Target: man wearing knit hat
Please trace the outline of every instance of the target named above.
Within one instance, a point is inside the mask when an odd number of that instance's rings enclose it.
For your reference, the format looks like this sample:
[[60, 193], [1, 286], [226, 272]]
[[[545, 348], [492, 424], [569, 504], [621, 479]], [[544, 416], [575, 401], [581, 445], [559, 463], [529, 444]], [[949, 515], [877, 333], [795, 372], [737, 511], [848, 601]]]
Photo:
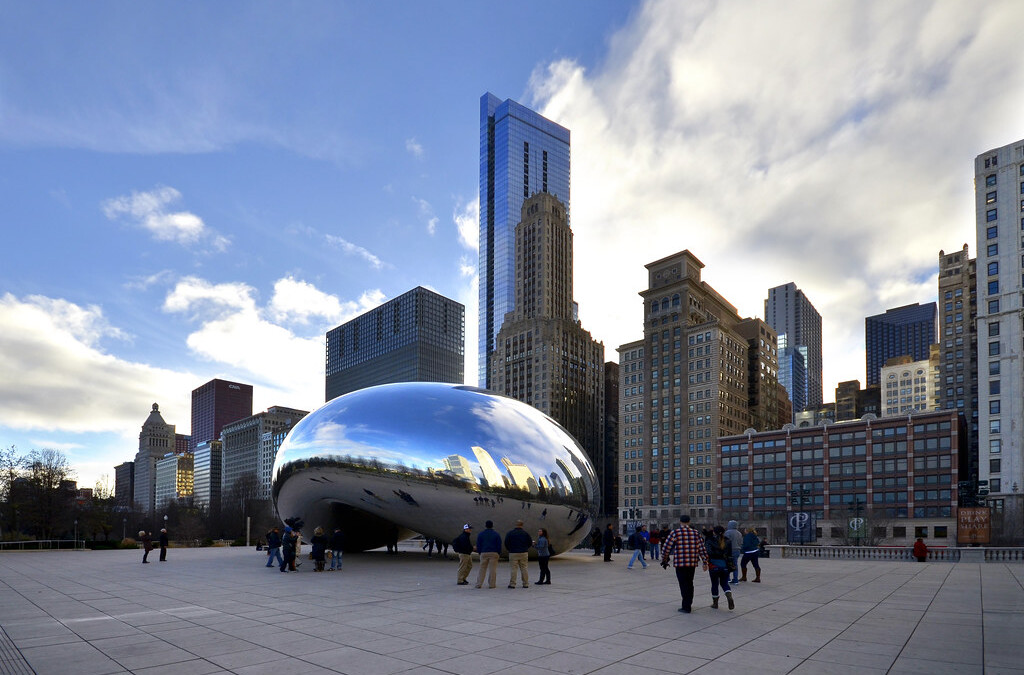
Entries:
[[457, 575], [457, 585], [468, 585], [467, 577], [472, 568], [472, 559], [473, 545], [471, 540], [472, 530], [472, 526], [468, 523], [464, 525], [462, 533], [455, 538], [452, 543], [453, 550], [459, 555], [459, 565]]

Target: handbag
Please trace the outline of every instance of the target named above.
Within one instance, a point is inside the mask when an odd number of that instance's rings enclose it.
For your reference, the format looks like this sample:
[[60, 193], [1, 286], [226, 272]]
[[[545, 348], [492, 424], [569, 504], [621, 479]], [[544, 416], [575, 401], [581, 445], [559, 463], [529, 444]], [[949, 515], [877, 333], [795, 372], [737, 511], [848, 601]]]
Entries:
[[549, 554], [549, 556], [553, 556], [557, 554], [556, 553], [553, 547], [549, 542], [547, 546], [547, 547]]

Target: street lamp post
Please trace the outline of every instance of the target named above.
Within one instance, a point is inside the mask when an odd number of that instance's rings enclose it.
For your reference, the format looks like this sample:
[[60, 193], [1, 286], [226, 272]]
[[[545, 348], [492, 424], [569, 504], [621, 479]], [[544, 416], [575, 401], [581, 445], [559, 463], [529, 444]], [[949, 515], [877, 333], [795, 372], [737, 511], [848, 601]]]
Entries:
[[77, 547], [77, 527], [78, 521], [76, 518], [74, 521], [74, 533], [73, 550], [78, 548]]
[[850, 527], [855, 530], [856, 546], [860, 545], [861, 534], [864, 524], [860, 516], [862, 508], [865, 504], [865, 502], [858, 498], [854, 498], [849, 503], [850, 509], [855, 515], [855, 519], [850, 522], [851, 527], [856, 521], [856, 528]]
[[122, 526], [123, 524], [122, 531], [122, 539], [123, 541], [126, 537], [126, 517], [123, 518]]

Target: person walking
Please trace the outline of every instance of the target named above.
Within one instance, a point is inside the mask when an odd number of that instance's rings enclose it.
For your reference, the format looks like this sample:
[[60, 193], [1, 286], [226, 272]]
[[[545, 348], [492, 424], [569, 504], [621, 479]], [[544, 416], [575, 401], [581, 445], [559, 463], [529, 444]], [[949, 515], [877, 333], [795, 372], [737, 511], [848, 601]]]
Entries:
[[754, 528], [748, 528], [747, 533], [743, 535], [742, 546], [743, 555], [741, 560], [742, 572], [741, 581], [747, 581], [747, 568], [748, 562], [751, 562], [756, 572], [756, 577], [753, 582], [761, 583], [761, 569], [759, 563], [759, 556], [760, 540]]
[[682, 600], [682, 606], [678, 611], [685, 613], [691, 613], [694, 593], [693, 580], [697, 563], [703, 563], [703, 568], [707, 569], [707, 552], [703, 540], [698, 532], [689, 525], [691, 519], [689, 515], [680, 515], [680, 527], [671, 531], [662, 544], [662, 559], [661, 564], [663, 569], [667, 568], [670, 562], [674, 566]]
[[[281, 547], [282, 541], [279, 528], [274, 526], [266, 535], [268, 552], [268, 558], [266, 567], [271, 567], [276, 564], [278, 565], [282, 564]], [[275, 558], [277, 562], [275, 563]]]
[[547, 529], [541, 527], [538, 531], [538, 538], [536, 542], [535, 547], [538, 553], [539, 575], [539, 579], [536, 585], [550, 585], [550, 578], [549, 561], [553, 551], [550, 545]]
[[606, 562], [610, 562], [614, 545], [614, 539], [615, 533], [612, 525], [610, 522], [606, 527], [603, 536], [604, 560]]
[[314, 572], [323, 572], [325, 567], [326, 552], [328, 541], [321, 527], [316, 527], [313, 536], [310, 540], [311, 548], [311, 555], [314, 562]]
[[725, 593], [730, 611], [734, 609], [734, 602], [729, 584], [730, 566], [733, 560], [731, 542], [725, 534], [725, 528], [718, 524], [708, 535], [705, 541], [705, 545], [709, 562], [707, 567], [712, 585], [712, 603], [711, 607], [717, 609], [719, 601], [719, 587]]
[[343, 551], [345, 539], [344, 534], [340, 527], [336, 527], [333, 532], [330, 541], [330, 547], [332, 554], [331, 561], [331, 565], [328, 571], [333, 571], [336, 569], [341, 572], [343, 557]]
[[296, 548], [298, 540], [298, 534], [291, 529], [291, 527], [286, 527], [284, 533], [282, 540], [282, 547], [283, 555], [282, 562], [280, 566], [280, 572], [295, 571], [295, 566]]
[[514, 528], [507, 533], [504, 540], [504, 544], [509, 556], [510, 570], [510, 578], [508, 588], [512, 589], [516, 587], [517, 576], [521, 577], [523, 588], [529, 588], [528, 567], [528, 551], [533, 545], [533, 541], [523, 528], [523, 520], [517, 520]]
[[169, 541], [166, 528], [162, 528], [159, 538], [160, 554], [159, 561], [166, 561], [167, 550]]
[[153, 547], [152, 539], [149, 533], [140, 530], [138, 534], [144, 549], [143, 564], [149, 564], [147, 559], [150, 552], [152, 551]]
[[731, 574], [731, 583], [737, 583], [740, 581], [739, 576], [739, 560], [743, 550], [743, 536], [738, 527], [738, 523], [735, 519], [728, 521], [728, 529], [725, 530], [725, 536], [729, 541], [732, 547]]
[[657, 560], [660, 556], [660, 531], [656, 528], [652, 528], [649, 532], [648, 541], [651, 561]]
[[488, 519], [485, 523], [485, 529], [477, 535], [476, 547], [480, 560], [480, 569], [475, 587], [481, 589], [486, 575], [488, 586], [492, 589], [496, 587], [496, 576], [498, 561], [502, 546], [501, 536], [493, 529], [493, 522]]
[[648, 541], [642, 536], [646, 526], [640, 525], [638, 529], [629, 537], [629, 543], [633, 548], [633, 553], [630, 561], [627, 566], [627, 569], [632, 569], [635, 562], [639, 559], [642, 565], [645, 570], [648, 566], [644, 559], [644, 552]]
[[464, 525], [462, 533], [455, 538], [452, 543], [453, 550], [458, 554], [459, 560], [459, 565], [457, 573], [457, 585], [469, 585], [467, 578], [472, 568], [472, 558], [473, 546], [471, 541], [472, 527], [468, 523]]
[[918, 562], [927, 562], [928, 548], [922, 538], [918, 537], [913, 547], [913, 555]]

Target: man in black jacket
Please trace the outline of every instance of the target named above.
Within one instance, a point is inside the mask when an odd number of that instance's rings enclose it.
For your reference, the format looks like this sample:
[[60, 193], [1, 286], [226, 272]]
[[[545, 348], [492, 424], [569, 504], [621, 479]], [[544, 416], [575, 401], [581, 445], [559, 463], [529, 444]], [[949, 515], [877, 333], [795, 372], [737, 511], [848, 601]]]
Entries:
[[527, 563], [528, 559], [528, 552], [533, 543], [532, 538], [523, 528], [523, 520], [518, 520], [514, 529], [508, 532], [505, 537], [504, 544], [509, 554], [509, 561], [511, 569], [509, 588], [516, 588], [517, 570], [522, 578], [522, 588], [528, 588], [529, 584]]
[[452, 543], [452, 547], [459, 557], [459, 565], [457, 575], [457, 585], [468, 585], [467, 577], [472, 568], [472, 559], [473, 545], [471, 540], [472, 528], [470, 524], [465, 524], [462, 533], [455, 538]]
[[165, 528], [160, 531], [161, 533], [159, 539], [160, 550], [160, 554], [159, 561], [166, 561], [166, 557], [168, 545], [169, 541], [168, 540], [167, 530]]
[[266, 534], [268, 553], [268, 558], [266, 567], [271, 567], [275, 565], [279, 565], [283, 563], [283, 559], [281, 555], [281, 546], [282, 542], [279, 528], [275, 527]]
[[614, 546], [615, 533], [612, 524], [609, 523], [606, 528], [603, 535], [604, 561], [611, 561], [611, 557]]
[[345, 538], [343, 533], [340, 527], [335, 527], [334, 531], [330, 539], [329, 545], [332, 552], [331, 565], [328, 571], [342, 570], [342, 557]]

